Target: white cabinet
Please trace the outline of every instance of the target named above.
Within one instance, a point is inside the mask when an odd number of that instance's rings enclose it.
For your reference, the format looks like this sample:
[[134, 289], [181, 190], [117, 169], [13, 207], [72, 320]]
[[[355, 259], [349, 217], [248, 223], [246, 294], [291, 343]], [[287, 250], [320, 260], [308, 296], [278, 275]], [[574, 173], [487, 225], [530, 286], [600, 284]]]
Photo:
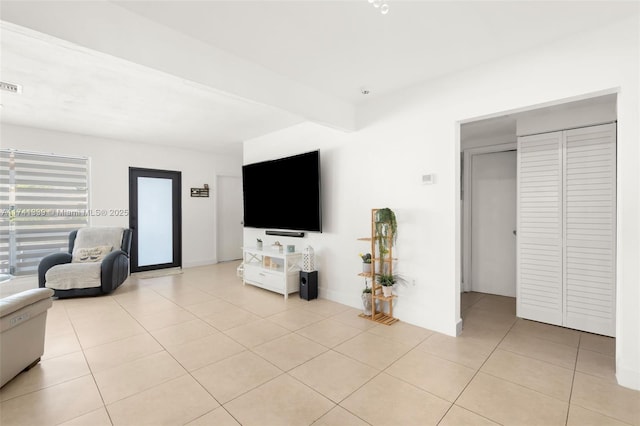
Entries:
[[243, 248], [243, 284], [250, 284], [278, 293], [283, 294], [286, 299], [290, 293], [294, 293], [299, 291], [299, 274], [302, 255], [298, 252], [294, 253], [280, 253], [274, 250], [264, 250], [253, 248]]
[[520, 317], [611, 336], [615, 335], [615, 256], [616, 212], [616, 124], [601, 125], [518, 138], [518, 232], [517, 313]]

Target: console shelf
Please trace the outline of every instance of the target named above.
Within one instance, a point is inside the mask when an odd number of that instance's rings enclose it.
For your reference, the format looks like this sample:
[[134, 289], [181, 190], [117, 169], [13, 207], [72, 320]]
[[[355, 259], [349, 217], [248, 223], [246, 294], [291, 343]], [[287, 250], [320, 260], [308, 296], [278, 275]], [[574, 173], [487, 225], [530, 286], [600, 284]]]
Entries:
[[283, 253], [273, 250], [268, 250], [253, 248], [243, 248], [243, 262], [244, 266], [243, 277], [243, 284], [250, 284], [271, 291], [282, 294], [286, 300], [290, 293], [294, 293], [299, 291], [299, 274], [302, 257], [302, 253], [298, 252], [290, 253]]

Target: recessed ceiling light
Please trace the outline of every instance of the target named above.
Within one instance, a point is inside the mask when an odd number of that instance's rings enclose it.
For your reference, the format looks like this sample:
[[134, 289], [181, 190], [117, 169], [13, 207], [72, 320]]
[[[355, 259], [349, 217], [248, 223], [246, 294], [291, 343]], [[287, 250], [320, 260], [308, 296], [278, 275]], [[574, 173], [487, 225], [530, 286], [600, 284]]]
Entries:
[[379, 9], [381, 14], [386, 15], [389, 11], [389, 7], [388, 3], [384, 0], [369, 0], [367, 1], [375, 7], [373, 8]]

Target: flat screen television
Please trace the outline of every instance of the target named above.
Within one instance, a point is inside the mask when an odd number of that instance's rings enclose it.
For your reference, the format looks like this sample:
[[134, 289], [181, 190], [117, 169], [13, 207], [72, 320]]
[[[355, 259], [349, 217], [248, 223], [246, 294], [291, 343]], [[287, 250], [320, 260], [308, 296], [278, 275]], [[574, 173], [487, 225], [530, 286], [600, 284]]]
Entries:
[[300, 231], [322, 232], [322, 218], [320, 160], [320, 151], [316, 150], [298, 155], [250, 164], [243, 166], [243, 195], [244, 223], [245, 227]]

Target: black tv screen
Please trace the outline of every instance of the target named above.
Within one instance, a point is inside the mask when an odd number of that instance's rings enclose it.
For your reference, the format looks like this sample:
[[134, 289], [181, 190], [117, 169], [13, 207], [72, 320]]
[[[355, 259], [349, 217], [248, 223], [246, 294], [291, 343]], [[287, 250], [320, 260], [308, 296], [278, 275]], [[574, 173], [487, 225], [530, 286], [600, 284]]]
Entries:
[[318, 150], [284, 158], [244, 165], [243, 174], [244, 227], [265, 228], [298, 231], [305, 231], [322, 232], [320, 164], [320, 152]]

